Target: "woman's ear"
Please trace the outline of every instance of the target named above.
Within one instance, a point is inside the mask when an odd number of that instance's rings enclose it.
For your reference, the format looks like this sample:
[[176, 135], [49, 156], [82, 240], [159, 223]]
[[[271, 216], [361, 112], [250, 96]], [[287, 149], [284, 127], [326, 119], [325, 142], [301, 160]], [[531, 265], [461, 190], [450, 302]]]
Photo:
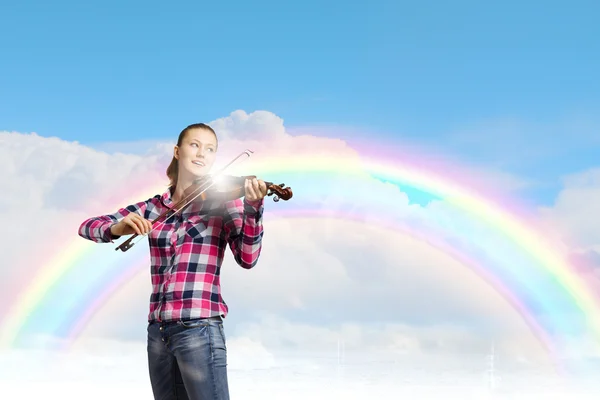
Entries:
[[176, 159], [178, 159], [178, 150], [179, 150], [178, 146], [174, 146], [174, 150], [173, 157]]

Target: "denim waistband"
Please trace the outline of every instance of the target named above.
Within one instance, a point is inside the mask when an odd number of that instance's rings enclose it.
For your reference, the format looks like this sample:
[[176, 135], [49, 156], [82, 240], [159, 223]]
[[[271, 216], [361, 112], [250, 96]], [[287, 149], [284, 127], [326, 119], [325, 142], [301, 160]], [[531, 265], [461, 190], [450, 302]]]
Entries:
[[201, 321], [207, 321], [209, 320], [221, 322], [223, 321], [222, 316], [218, 315], [216, 316], [201, 318], [180, 319], [178, 320], [160, 321], [154, 320], [148, 321], [148, 324], [154, 324], [154, 323], [158, 324], [162, 326], [167, 326], [179, 324], [182, 322], [186, 323], [190, 322]]

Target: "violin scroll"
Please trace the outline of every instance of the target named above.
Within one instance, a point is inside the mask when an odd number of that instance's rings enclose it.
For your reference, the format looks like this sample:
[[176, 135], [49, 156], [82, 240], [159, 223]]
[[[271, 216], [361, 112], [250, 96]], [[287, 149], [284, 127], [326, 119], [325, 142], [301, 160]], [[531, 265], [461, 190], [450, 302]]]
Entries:
[[267, 192], [267, 196], [271, 196], [275, 194], [272, 201], [277, 202], [281, 199], [286, 201], [292, 198], [293, 194], [292, 189], [289, 187], [286, 188], [284, 183], [277, 185], [266, 181], [268, 191]]

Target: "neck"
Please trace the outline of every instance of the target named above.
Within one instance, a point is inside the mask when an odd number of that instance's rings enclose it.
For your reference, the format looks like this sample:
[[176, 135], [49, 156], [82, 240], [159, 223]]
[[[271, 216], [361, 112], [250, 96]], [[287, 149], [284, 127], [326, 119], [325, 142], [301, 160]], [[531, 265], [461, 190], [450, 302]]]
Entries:
[[177, 181], [175, 190], [172, 194], [171, 198], [174, 203], [178, 202], [179, 201], [184, 197], [184, 193], [186, 189], [192, 185], [195, 178], [187, 178], [183, 177], [180, 175]]

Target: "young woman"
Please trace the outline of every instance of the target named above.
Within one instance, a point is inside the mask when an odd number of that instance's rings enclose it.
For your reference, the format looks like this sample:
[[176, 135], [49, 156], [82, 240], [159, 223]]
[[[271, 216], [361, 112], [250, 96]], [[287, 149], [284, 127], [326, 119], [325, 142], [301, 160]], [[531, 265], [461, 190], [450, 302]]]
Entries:
[[155, 399], [229, 400], [227, 373], [227, 353], [223, 322], [229, 310], [221, 295], [220, 284], [220, 270], [228, 243], [236, 263], [248, 270], [256, 265], [261, 251], [263, 231], [262, 216], [267, 189], [264, 181], [255, 179], [245, 181], [245, 198], [226, 202], [218, 207], [210, 207], [210, 211], [201, 213], [195, 203], [163, 224], [158, 220], [153, 230], [150, 222], [183, 198], [184, 191], [198, 178], [209, 172], [215, 160], [218, 144], [215, 132], [206, 124], [194, 124], [187, 127], [180, 133], [171, 163], [166, 172], [170, 182], [168, 190], [145, 201], [130, 205], [112, 214], [86, 219], [79, 228], [79, 235], [94, 242], [107, 243], [126, 235], [147, 233], [150, 247], [152, 292], [148, 317], [147, 347], [150, 379]]

